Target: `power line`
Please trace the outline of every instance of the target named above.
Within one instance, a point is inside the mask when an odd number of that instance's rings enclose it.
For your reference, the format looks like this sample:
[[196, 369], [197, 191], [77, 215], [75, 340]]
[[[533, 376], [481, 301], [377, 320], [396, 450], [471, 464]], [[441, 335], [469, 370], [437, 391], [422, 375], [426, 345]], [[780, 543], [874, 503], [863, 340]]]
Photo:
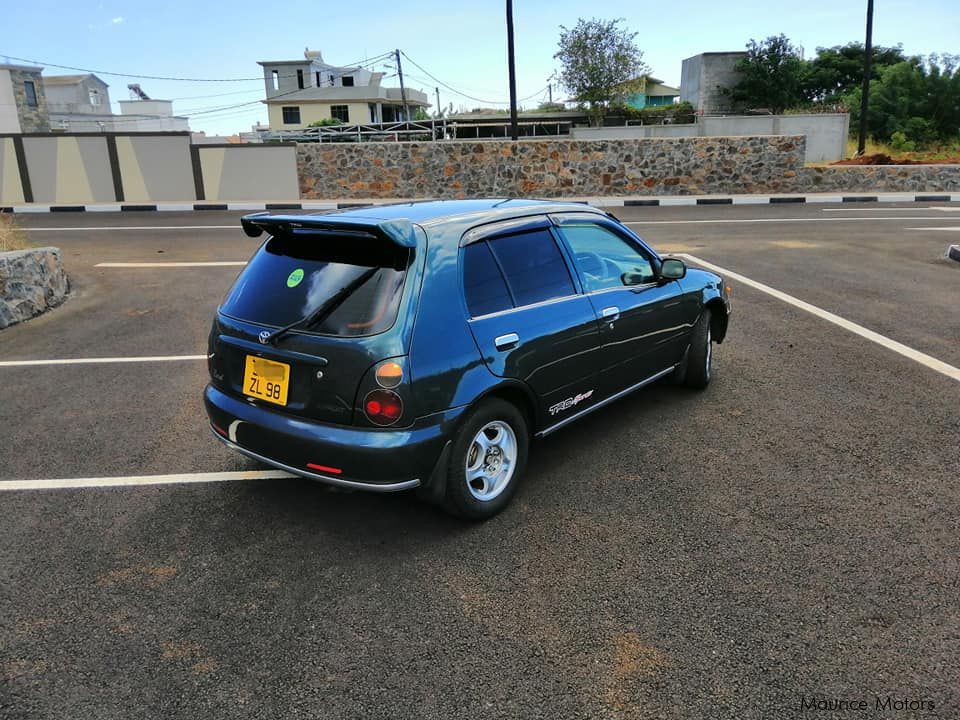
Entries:
[[[428, 78], [444, 87], [455, 94], [481, 103], [495, 105], [509, 105], [509, 101], [497, 101], [481, 99], [458, 90], [439, 79], [409, 57], [406, 52], [401, 51], [401, 54], [412, 64], [425, 74]], [[533, 94], [517, 100], [520, 101], [528, 100], [540, 95], [549, 88], [545, 86]], [[424, 81], [424, 78], [414, 75], [410, 76]]]
[[[93, 74], [147, 80], [187, 82], [242, 82], [263, 81], [265, 77], [241, 78], [193, 78], [166, 76], [141, 75], [76, 67], [6, 55], [0, 52], [0, 56], [17, 61], [45, 67], [51, 67]], [[382, 60], [393, 53], [384, 53], [371, 59], [366, 59], [362, 62], [357, 62], [335, 66], [339, 68], [349, 68], [358, 69]], [[281, 76], [288, 79], [296, 76], [296, 75]]]

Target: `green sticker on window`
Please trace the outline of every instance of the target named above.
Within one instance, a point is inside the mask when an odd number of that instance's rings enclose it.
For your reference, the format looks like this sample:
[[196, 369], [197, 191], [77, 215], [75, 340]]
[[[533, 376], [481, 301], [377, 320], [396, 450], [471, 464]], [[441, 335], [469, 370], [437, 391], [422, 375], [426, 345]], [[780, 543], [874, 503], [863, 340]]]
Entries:
[[296, 287], [303, 280], [304, 274], [303, 269], [297, 268], [291, 272], [287, 279], [287, 286], [290, 288]]

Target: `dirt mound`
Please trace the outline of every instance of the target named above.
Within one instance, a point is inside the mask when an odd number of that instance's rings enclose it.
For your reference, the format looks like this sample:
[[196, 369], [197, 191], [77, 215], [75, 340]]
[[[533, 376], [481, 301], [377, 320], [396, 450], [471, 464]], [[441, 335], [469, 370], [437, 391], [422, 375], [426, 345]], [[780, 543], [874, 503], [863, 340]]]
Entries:
[[951, 164], [960, 164], [960, 157], [944, 159], [928, 160], [917, 160], [905, 158], [895, 158], [883, 153], [875, 153], [833, 162], [831, 165], [928, 165]]

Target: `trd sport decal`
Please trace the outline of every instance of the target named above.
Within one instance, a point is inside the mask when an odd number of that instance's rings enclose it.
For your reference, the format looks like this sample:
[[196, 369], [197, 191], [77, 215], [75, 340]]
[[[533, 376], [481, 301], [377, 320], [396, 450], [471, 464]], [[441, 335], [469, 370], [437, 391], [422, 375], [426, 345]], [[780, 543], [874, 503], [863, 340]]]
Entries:
[[550, 407], [549, 411], [551, 415], [556, 415], [558, 412], [567, 410], [575, 406], [579, 403], [590, 398], [595, 390], [592, 389], [586, 392], [578, 394], [574, 397], [568, 398]]

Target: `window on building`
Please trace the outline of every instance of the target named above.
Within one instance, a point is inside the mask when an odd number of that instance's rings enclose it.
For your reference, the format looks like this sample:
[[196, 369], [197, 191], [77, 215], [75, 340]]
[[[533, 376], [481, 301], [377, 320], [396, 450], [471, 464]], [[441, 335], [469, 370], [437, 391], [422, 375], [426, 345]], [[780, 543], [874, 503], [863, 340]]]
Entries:
[[349, 123], [349, 109], [347, 105], [332, 105], [330, 109], [332, 119], [333, 118], [339, 120], [344, 123]]
[[299, 89], [304, 89], [304, 77], [302, 69], [297, 69], [297, 80]]
[[316, 71], [315, 74], [316, 87], [320, 87], [321, 85], [321, 73], [318, 71]]
[[35, 84], [33, 81], [24, 81], [24, 87], [27, 107], [38, 107], [38, 102]]
[[368, 106], [370, 117], [370, 123], [378, 123], [377, 112], [377, 105], [373, 103], [369, 103]]
[[300, 110], [300, 106], [284, 106], [282, 109], [282, 118], [284, 124], [300, 124], [301, 120]]
[[345, 87], [350, 87], [354, 86], [354, 76], [344, 76], [342, 79], [342, 85]]
[[272, 90], [279, 90], [279, 73], [277, 70], [273, 70], [271, 74], [272, 84]]
[[89, 98], [90, 105], [96, 107], [101, 105], [101, 99], [98, 90], [94, 89], [90, 89], [88, 94]]
[[329, 80], [332, 87], [335, 83], [335, 77], [333, 74], [329, 74]]

